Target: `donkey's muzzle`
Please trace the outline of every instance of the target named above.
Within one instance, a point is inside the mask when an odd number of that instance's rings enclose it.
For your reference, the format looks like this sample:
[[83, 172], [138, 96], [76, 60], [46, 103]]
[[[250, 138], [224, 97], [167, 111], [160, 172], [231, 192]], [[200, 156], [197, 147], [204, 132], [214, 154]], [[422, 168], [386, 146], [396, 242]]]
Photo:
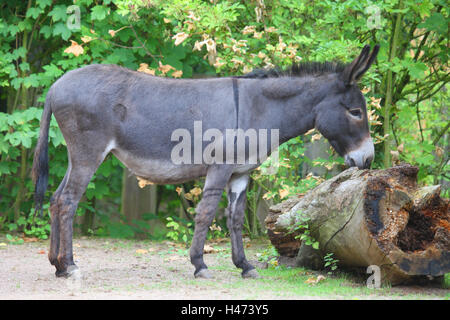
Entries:
[[356, 166], [360, 169], [369, 169], [374, 157], [374, 146], [371, 137], [368, 137], [361, 143], [359, 147], [351, 151], [345, 155], [345, 164], [350, 167]]

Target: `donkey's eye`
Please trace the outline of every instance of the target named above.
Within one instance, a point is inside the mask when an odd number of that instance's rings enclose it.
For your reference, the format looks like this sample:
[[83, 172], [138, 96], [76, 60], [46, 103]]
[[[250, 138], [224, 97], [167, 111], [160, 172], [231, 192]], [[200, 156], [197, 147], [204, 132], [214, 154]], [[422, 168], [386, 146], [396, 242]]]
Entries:
[[348, 111], [350, 112], [350, 114], [355, 117], [361, 118], [361, 110], [359, 109], [352, 109]]

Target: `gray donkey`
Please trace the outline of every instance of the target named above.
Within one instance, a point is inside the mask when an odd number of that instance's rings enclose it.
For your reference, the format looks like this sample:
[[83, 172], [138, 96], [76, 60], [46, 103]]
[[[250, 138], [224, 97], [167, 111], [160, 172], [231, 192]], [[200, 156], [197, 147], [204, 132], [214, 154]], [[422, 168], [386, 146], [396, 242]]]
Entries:
[[[202, 199], [196, 208], [195, 231], [190, 250], [190, 259], [195, 268], [194, 277], [211, 278], [202, 256], [207, 232], [214, 218], [223, 190], [227, 191], [229, 203], [227, 210], [227, 223], [231, 238], [233, 263], [242, 270], [242, 276], [246, 278], [258, 277], [258, 273], [245, 257], [242, 238], [246, 193], [250, 172], [269, 156], [273, 149], [265, 151], [258, 142], [259, 155], [254, 163], [249, 161], [252, 148], [246, 139], [243, 148], [238, 148], [238, 158], [245, 152], [244, 161], [220, 161], [224, 153], [216, 148], [211, 154], [217, 161], [186, 161], [178, 163], [173, 160], [174, 149], [180, 144], [172, 135], [178, 128], [195, 135], [195, 122], [201, 122], [202, 130], [213, 130], [217, 133], [224, 133], [229, 129], [277, 130], [280, 144], [315, 127], [345, 159], [347, 165], [362, 168], [369, 168], [374, 156], [374, 148], [369, 129], [365, 100], [356, 83], [374, 62], [379, 49], [378, 44], [371, 53], [370, 46], [365, 46], [359, 56], [348, 65], [337, 63], [302, 63], [286, 71], [256, 71], [241, 77], [198, 79], [177, 79], [161, 78], [111, 65], [91, 65], [68, 72], [55, 82], [48, 92], [42, 117], [40, 133], [35, 152], [32, 173], [35, 184], [36, 211], [41, 211], [48, 180], [48, 134], [52, 112], [55, 117], [67, 144], [69, 164], [65, 176], [50, 201], [51, 224], [50, 263], [56, 267], [56, 276], [65, 278], [80, 273], [74, 262], [72, 249], [73, 219], [79, 201], [95, 171], [109, 153], [113, 154], [136, 175], [161, 184], [174, 184], [206, 176]], [[227, 145], [227, 152], [235, 149], [238, 138], [225, 135], [214, 135], [216, 146]], [[185, 161], [192, 150], [195, 157], [207, 147], [207, 140], [200, 143], [183, 150]]]

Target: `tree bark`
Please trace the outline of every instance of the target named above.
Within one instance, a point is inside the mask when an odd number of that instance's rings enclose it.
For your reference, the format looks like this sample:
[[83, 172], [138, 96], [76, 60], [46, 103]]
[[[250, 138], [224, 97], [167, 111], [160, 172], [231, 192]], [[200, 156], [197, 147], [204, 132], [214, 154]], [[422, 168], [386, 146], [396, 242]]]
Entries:
[[449, 200], [440, 198], [440, 186], [419, 187], [416, 182], [418, 168], [407, 164], [384, 170], [361, 170], [351, 168], [323, 183], [303, 196], [295, 197], [273, 207], [266, 221], [269, 237], [281, 255], [293, 256], [297, 255], [297, 264], [309, 267], [317, 266], [317, 259], [308, 265], [307, 260], [314, 258], [310, 250], [295, 237], [301, 230], [292, 231], [301, 219], [308, 218], [308, 228], [312, 237], [319, 242], [319, 249], [314, 251], [316, 255], [322, 257], [328, 253], [333, 253], [334, 258], [339, 260], [339, 267], [367, 267], [374, 264], [381, 268], [382, 281], [397, 284], [409, 281], [421, 276], [439, 277], [450, 271], [450, 225]]

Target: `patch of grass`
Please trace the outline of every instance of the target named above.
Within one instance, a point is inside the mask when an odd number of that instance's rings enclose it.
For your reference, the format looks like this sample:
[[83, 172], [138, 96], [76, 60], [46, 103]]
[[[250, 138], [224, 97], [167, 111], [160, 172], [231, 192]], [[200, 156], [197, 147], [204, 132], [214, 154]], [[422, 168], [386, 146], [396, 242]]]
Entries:
[[444, 276], [444, 280], [443, 287], [445, 289], [450, 289], [450, 273], [446, 273]]
[[[310, 284], [306, 281], [313, 279], [317, 279], [318, 273], [314, 273], [302, 268], [290, 268], [279, 266], [281, 267], [258, 270], [262, 278], [253, 280], [245, 279], [241, 279], [228, 283], [221, 283], [220, 286], [232, 289], [237, 289], [242, 288], [254, 292], [256, 296], [260, 293], [269, 294], [283, 299], [292, 298], [301, 298], [307, 296], [330, 299], [418, 299], [443, 298], [435, 295], [410, 294], [399, 291], [395, 291], [389, 286], [376, 289], [370, 289], [366, 287], [365, 282], [359, 283], [349, 280], [350, 277], [342, 273], [332, 276], [328, 276], [323, 280], [315, 284]], [[216, 266], [216, 270], [223, 269]]]

